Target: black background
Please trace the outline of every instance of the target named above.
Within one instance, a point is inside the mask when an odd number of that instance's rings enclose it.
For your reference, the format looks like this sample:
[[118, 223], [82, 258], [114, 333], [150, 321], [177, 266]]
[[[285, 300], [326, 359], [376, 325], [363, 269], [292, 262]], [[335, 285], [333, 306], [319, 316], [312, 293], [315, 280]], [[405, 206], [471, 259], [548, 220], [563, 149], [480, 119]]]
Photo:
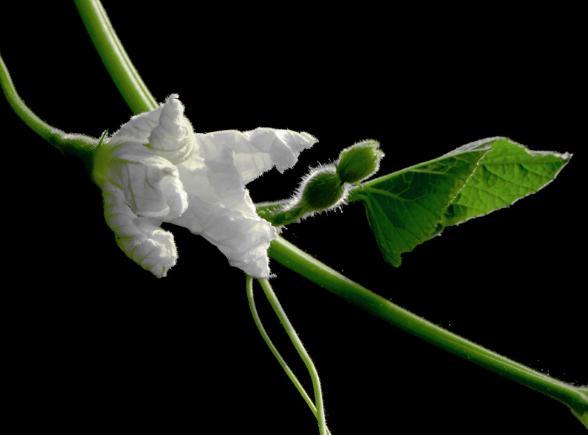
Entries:
[[[584, 194], [586, 104], [585, 33], [575, 11], [475, 9], [387, 8], [366, 4], [325, 10], [303, 3], [188, 8], [189, 2], [104, 2], [119, 36], [157, 99], [178, 91], [197, 131], [266, 126], [310, 131], [321, 140], [287, 175], [269, 174], [249, 186], [255, 201], [287, 197], [308, 166], [333, 160], [341, 148], [366, 137], [380, 140], [386, 154], [382, 173], [435, 157], [469, 141], [496, 135], [508, 136], [535, 149], [575, 152], [575, 157], [553, 185], [508, 209], [452, 229], [405, 256], [403, 268], [394, 269], [382, 261], [359, 205], [288, 228], [286, 237], [318, 258], [379, 293], [441, 325], [540, 370], [572, 382], [588, 384], [584, 243]], [[122, 255], [103, 221], [100, 195], [75, 159], [63, 156], [26, 129], [2, 100], [0, 105], [3, 181], [4, 278], [1, 292], [3, 381], [11, 410], [23, 432], [33, 425], [85, 434], [92, 429], [200, 433], [315, 434], [314, 420], [256, 334], [246, 305], [242, 272], [229, 267], [217, 249], [186, 231], [174, 229], [181, 259], [167, 279], [156, 280]], [[565, 407], [415, 339], [362, 312], [276, 264], [274, 286], [323, 376], [329, 425], [334, 434], [451, 433], [503, 432], [573, 434], [585, 432]], [[131, 116], [95, 53], [71, 2], [29, 2], [22, 6], [2, 6], [0, 48], [22, 96], [38, 114], [59, 128], [98, 136], [104, 129], [114, 130]], [[259, 297], [264, 318], [302, 377], [303, 370]]]

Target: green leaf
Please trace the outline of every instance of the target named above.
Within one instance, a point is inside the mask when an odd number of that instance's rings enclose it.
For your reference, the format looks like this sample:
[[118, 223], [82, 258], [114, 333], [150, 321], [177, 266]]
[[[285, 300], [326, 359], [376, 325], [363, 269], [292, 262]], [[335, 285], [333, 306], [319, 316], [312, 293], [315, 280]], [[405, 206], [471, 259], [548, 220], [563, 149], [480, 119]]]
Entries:
[[572, 155], [551, 152], [531, 151], [519, 144], [505, 138], [489, 138], [465, 145], [437, 159], [410, 167], [367, 182], [352, 191], [350, 201], [363, 201], [370, 225], [385, 259], [398, 268], [403, 253], [411, 251], [418, 245], [441, 233], [445, 227], [458, 224], [508, 206], [522, 198], [536, 192], [551, 182], [570, 159]]

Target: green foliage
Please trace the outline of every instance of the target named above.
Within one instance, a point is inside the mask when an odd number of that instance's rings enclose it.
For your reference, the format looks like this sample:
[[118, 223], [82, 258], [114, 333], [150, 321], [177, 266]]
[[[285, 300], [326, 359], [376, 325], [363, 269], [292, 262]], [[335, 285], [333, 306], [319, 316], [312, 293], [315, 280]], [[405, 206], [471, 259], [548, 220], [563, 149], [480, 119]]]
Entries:
[[505, 138], [491, 138], [478, 141], [459, 148], [437, 159], [410, 167], [365, 183], [351, 192], [350, 201], [362, 201], [366, 209], [369, 222], [379, 246], [386, 260], [397, 268], [401, 263], [401, 254], [412, 251], [418, 245], [441, 233], [445, 227], [458, 224], [508, 206], [519, 199], [536, 192], [551, 182], [570, 159], [570, 154], [531, 151], [523, 146]]

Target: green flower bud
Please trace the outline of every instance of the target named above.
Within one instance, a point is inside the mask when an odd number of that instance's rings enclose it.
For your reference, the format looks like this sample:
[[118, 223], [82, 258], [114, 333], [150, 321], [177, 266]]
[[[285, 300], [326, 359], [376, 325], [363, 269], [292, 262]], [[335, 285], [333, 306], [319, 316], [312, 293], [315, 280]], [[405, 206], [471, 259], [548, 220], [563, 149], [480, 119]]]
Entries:
[[337, 174], [341, 181], [349, 183], [357, 183], [365, 179], [370, 177], [378, 171], [380, 162], [385, 154], [380, 150], [378, 141], [372, 140], [365, 140], [345, 149], [341, 152], [336, 167]]
[[330, 165], [313, 171], [304, 178], [298, 189], [296, 194], [290, 201], [271, 208], [262, 208], [260, 212], [264, 218], [276, 226], [282, 226], [297, 222], [317, 212], [327, 211], [338, 207], [344, 203], [351, 188], [350, 184], [357, 183], [373, 175], [379, 168], [379, 164], [384, 154], [379, 148], [379, 142], [372, 140], [365, 140], [345, 149], [340, 154], [339, 159], [336, 165]]
[[338, 205], [345, 197], [346, 190], [342, 182], [333, 168], [328, 168], [312, 173], [306, 180], [301, 188], [301, 202], [308, 211], [321, 211]]

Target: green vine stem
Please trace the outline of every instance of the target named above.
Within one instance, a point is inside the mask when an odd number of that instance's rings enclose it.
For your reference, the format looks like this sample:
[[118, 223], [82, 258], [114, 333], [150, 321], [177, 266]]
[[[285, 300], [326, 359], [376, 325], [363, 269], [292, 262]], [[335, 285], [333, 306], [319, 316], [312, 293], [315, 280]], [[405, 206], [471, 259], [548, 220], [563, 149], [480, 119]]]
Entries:
[[325, 415], [322, 391], [318, 372], [313, 362], [299, 337], [281, 305], [268, 280], [266, 279], [257, 279], [267, 299], [285, 331], [300, 357], [306, 367], [312, 382], [314, 394], [316, 418], [318, 423], [320, 435], [329, 435], [330, 433], [327, 427]]
[[[585, 422], [588, 411], [588, 394], [585, 387], [577, 387], [552, 378], [473, 343], [451, 332], [437, 326], [400, 307], [340, 274], [302, 251], [282, 238], [277, 238], [270, 247], [270, 256], [283, 265], [355, 305], [384, 320], [459, 356], [564, 403], [571, 408], [578, 417]], [[97, 48], [101, 55], [103, 61], [129, 106], [136, 113], [155, 108], [155, 100], [144, 85], [137, 72], [132, 66], [117, 38], [98, 0], [76, 0], [76, 5]]]
[[109, 74], [128, 105], [136, 113], [148, 111], [156, 107], [157, 103], [134, 67], [116, 34], [100, 1], [96, 0], [75, 0], [78, 11], [91, 38]]
[[270, 256], [281, 264], [311, 281], [385, 321], [461, 357], [562, 402], [579, 414], [588, 412], [588, 396], [583, 388], [574, 386], [557, 380], [487, 349], [436, 325], [402, 308], [335, 271], [279, 236], [270, 246]]
[[0, 56], [0, 86], [9, 104], [19, 118], [32, 130], [42, 138], [61, 151], [71, 153], [77, 155], [87, 161], [91, 158], [93, 151], [98, 144], [98, 140], [91, 137], [79, 134], [70, 134], [63, 131], [50, 125], [37, 116], [24, 102], [19, 95], [15, 87], [7, 67], [1, 55]]

